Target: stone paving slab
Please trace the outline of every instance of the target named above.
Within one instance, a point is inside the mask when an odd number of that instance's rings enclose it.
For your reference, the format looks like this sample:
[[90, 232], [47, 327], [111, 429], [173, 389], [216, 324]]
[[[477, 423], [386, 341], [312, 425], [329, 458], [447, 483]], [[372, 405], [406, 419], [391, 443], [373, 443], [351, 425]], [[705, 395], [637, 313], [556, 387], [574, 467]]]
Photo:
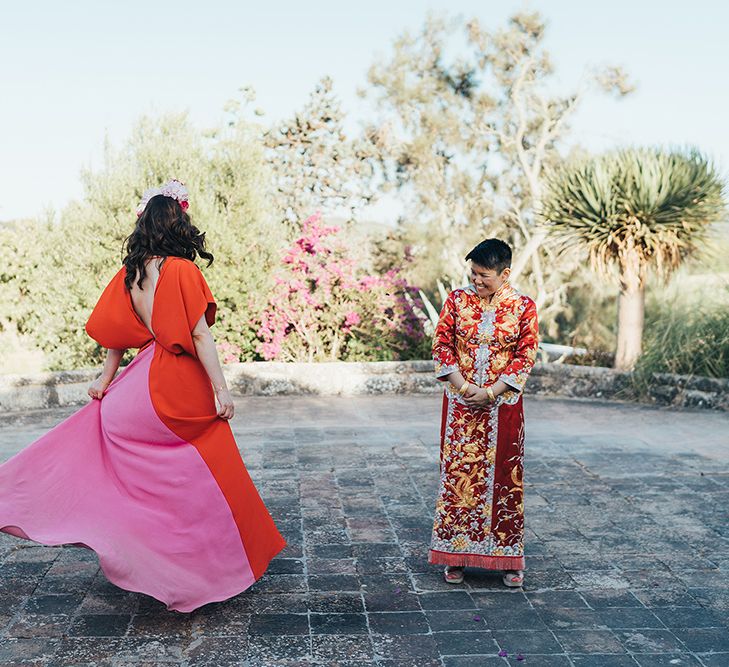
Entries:
[[[426, 563], [437, 478], [439, 397], [404, 395], [348, 398], [256, 397], [239, 399], [233, 427], [248, 468], [289, 545], [264, 578], [239, 597], [186, 614], [168, 612], [153, 599], [116, 588], [100, 573], [94, 553], [75, 547], [46, 548], [0, 535], [0, 665], [147, 667], [157, 666], [446, 667], [571, 666], [590, 667], [676, 665], [729, 666], [729, 416], [718, 413], [675, 411], [623, 404], [531, 398], [527, 404], [526, 519], [528, 568], [524, 591], [505, 590], [497, 574], [469, 569], [463, 586], [445, 585], [438, 569]], [[8, 458], [71, 412], [67, 409], [0, 416], [0, 461]]]

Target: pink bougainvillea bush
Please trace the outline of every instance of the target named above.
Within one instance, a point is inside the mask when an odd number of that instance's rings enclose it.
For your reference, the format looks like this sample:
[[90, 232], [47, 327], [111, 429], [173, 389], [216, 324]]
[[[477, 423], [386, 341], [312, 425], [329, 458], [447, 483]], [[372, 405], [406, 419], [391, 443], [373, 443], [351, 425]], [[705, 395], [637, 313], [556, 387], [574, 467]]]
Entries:
[[423, 357], [427, 343], [423, 330], [424, 318], [418, 292], [402, 278], [396, 269], [381, 275], [372, 275], [358, 267], [352, 253], [340, 237], [340, 228], [323, 225], [320, 214], [315, 214], [302, 223], [300, 235], [284, 253], [281, 268], [270, 293], [267, 306], [262, 313], [258, 335], [260, 341], [258, 352], [265, 360], [296, 361], [368, 360], [390, 360]]

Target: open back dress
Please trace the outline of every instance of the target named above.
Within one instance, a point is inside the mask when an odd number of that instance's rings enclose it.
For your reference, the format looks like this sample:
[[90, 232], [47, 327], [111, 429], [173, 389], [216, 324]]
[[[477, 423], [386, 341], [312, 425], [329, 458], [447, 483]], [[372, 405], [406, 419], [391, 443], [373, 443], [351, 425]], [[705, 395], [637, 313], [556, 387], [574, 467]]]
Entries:
[[79, 544], [95, 550], [108, 580], [124, 589], [152, 595], [173, 610], [188, 612], [206, 603], [223, 600], [242, 592], [263, 575], [269, 563], [285, 544], [246, 470], [228, 422], [217, 416], [213, 386], [196, 354], [191, 331], [203, 314], [212, 326], [217, 306], [200, 269], [188, 259], [169, 257], [163, 262], [155, 289], [150, 331], [134, 310], [123, 267], [104, 290], [86, 325], [86, 332], [103, 347], [111, 349], [140, 348], [136, 356], [109, 385], [102, 399], [92, 401], [0, 467], [0, 530], [47, 545]]

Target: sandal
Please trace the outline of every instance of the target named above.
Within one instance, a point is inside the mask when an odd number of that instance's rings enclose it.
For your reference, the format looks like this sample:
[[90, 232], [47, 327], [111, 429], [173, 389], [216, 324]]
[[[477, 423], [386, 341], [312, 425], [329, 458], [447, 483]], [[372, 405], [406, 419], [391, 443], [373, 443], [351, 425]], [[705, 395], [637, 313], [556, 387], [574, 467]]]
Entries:
[[502, 580], [505, 586], [510, 587], [518, 588], [523, 586], [524, 579], [524, 575], [523, 571], [504, 571], [502, 576]]
[[464, 579], [464, 571], [463, 567], [450, 566], [446, 566], [444, 573], [444, 578], [445, 582], [452, 584], [459, 584], [463, 583]]

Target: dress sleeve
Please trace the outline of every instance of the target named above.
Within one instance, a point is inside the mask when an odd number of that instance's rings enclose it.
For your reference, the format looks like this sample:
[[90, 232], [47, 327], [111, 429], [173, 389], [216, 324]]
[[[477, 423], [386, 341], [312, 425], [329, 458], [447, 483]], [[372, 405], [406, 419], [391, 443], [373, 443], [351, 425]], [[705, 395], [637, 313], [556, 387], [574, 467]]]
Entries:
[[432, 349], [432, 354], [435, 366], [436, 378], [441, 379], [459, 369], [456, 358], [455, 333], [456, 324], [455, 315], [455, 298], [451, 292], [444, 303], [434, 335]]
[[112, 279], [102, 293], [87, 322], [85, 328], [88, 335], [104, 348], [111, 349], [123, 349], [141, 347], [152, 337], [149, 332], [135, 315], [124, 283], [125, 269], [121, 268]]
[[208, 326], [214, 325], [217, 306], [213, 296], [201, 271], [192, 261], [179, 258], [169, 258], [170, 265], [165, 275], [160, 278], [160, 285], [154, 301], [153, 318], [153, 328], [157, 341], [167, 349], [176, 354], [187, 353], [196, 357], [196, 352], [192, 337], [192, 330], [204, 314]]
[[517, 391], [522, 391], [537, 358], [538, 346], [538, 322], [536, 306], [533, 300], [529, 299], [520, 319], [519, 326], [519, 336], [513, 358], [498, 378]]

